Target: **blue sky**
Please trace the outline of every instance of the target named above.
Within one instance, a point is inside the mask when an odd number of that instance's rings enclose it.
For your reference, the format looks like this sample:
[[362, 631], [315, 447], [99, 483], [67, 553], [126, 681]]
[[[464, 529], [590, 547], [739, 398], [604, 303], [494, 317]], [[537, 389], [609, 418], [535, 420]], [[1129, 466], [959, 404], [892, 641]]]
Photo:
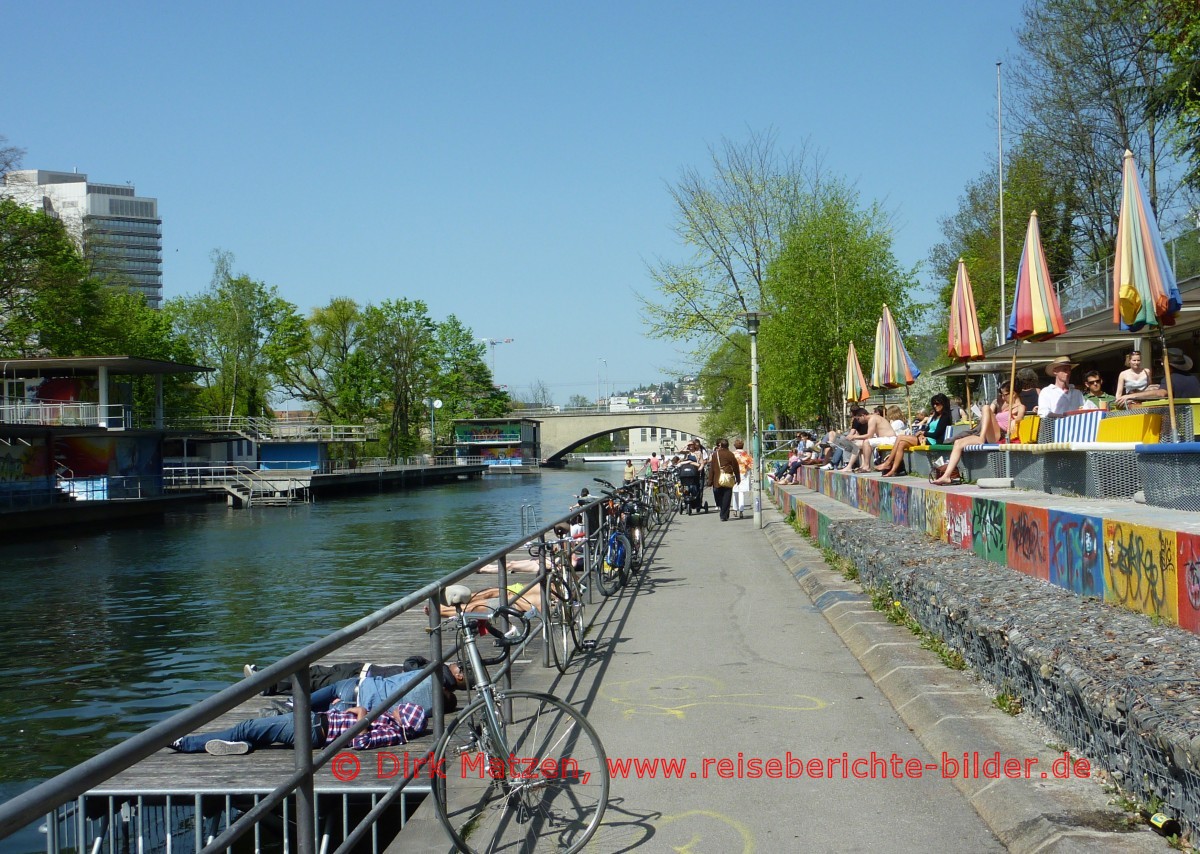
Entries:
[[86, 172], [96, 182], [132, 182], [140, 195], [158, 197], [163, 224], [165, 297], [196, 293], [208, 285], [214, 247], [236, 255], [235, 270], [269, 283], [305, 311], [339, 295], [364, 303], [402, 297], [425, 300], [436, 320], [453, 312], [481, 338], [514, 338], [495, 349], [496, 380], [518, 393], [540, 379], [562, 404], [574, 392], [595, 397], [599, 378], [620, 389], [669, 376], [687, 365], [673, 344], [645, 339], [636, 294], [653, 292], [645, 264], [657, 258], [683, 260], [666, 187], [686, 167], [707, 167], [709, 146], [773, 130], [780, 148], [820, 151], [826, 174], [841, 176], [895, 213], [895, 253], [905, 266], [923, 262], [966, 184], [991, 165], [995, 151], [995, 62], [1011, 56], [1020, 5], [1016, 0], [812, 3], [358, 3], [7, 2], [5, 48], [0, 54], [0, 133], [26, 151], [24, 167]]

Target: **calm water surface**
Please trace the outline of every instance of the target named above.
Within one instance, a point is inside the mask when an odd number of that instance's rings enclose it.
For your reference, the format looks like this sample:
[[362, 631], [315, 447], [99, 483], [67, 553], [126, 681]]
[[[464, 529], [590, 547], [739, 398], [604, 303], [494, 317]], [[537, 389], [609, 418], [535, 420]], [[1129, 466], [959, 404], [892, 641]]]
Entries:
[[7, 677], [0, 682], [0, 800], [4, 800], [239, 679], [244, 662], [271, 662], [520, 536], [521, 505], [533, 505], [545, 522], [565, 512], [582, 486], [595, 487], [591, 477], [620, 478], [620, 465], [508, 476], [371, 496], [334, 499], [302, 507], [231, 510], [216, 503], [169, 514], [161, 525], [70, 537], [56, 530], [33, 542], [0, 546], [0, 645]]

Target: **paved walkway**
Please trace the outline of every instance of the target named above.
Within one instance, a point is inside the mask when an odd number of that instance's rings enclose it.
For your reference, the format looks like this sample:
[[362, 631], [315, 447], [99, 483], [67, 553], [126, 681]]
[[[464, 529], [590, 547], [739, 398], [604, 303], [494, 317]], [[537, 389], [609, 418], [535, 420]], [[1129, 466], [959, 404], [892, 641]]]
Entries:
[[[934, 756], [913, 733], [949, 726], [954, 745], [1003, 750], [1004, 758], [1048, 754], [1048, 749], [991, 706], [968, 676], [945, 669], [904, 630], [890, 625], [824, 565], [821, 556], [768, 507], [766, 531], [757, 531], [750, 518], [720, 523], [715, 513], [678, 517], [652, 549], [650, 567], [638, 583], [600, 605], [591, 635], [599, 642], [595, 652], [580, 657], [565, 676], [533, 666], [522, 673], [521, 684], [550, 691], [583, 709], [599, 733], [612, 762], [630, 761], [629, 774], [613, 776], [608, 812], [588, 850], [689, 852], [1006, 850], [1083, 851], [1106, 845], [1130, 850], [1165, 850], [1164, 842], [1147, 833], [1112, 835], [1079, 817], [1089, 805], [1102, 812], [1105, 799], [1098, 784], [1089, 781], [1091, 801], [1064, 803], [1055, 789], [1037, 781], [949, 783], [940, 776], [941, 741]], [[441, 850], [436, 819], [422, 810], [390, 851]], [[886, 690], [889, 680], [917, 692], [922, 724], [893, 707], [909, 705], [877, 687], [840, 635], [846, 636]], [[946, 715], [938, 714], [939, 695], [962, 695]], [[808, 594], [816, 577], [836, 578], [835, 588]], [[777, 768], [793, 779], [772, 779]], [[893, 670], [900, 680], [879, 678]]]

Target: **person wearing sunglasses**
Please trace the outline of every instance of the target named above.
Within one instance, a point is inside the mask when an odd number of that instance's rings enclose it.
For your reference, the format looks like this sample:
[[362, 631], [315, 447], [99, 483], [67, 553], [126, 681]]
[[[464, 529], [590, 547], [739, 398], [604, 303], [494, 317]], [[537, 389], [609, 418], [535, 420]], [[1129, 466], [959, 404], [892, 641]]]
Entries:
[[1104, 391], [1102, 375], [1096, 370], [1089, 370], [1084, 377], [1084, 399], [1094, 405], [1099, 409], [1104, 410], [1115, 408], [1115, 396]]

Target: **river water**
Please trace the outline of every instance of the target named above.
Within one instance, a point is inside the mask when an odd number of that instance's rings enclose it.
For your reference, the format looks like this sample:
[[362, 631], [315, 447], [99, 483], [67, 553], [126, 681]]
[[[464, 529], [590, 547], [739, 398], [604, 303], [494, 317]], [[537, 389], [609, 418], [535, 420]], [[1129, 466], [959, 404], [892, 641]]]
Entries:
[[0, 681], [0, 800], [5, 800], [237, 680], [244, 662], [270, 662], [521, 536], [521, 505], [536, 507], [539, 520], [548, 521], [567, 511], [581, 487], [595, 488], [592, 477], [620, 478], [621, 463], [524, 475], [501, 476], [384, 494], [336, 499], [290, 508], [227, 509], [223, 504], [196, 505], [167, 515], [161, 524], [74, 536], [56, 529], [33, 541], [0, 546], [0, 641], [6, 677]]

